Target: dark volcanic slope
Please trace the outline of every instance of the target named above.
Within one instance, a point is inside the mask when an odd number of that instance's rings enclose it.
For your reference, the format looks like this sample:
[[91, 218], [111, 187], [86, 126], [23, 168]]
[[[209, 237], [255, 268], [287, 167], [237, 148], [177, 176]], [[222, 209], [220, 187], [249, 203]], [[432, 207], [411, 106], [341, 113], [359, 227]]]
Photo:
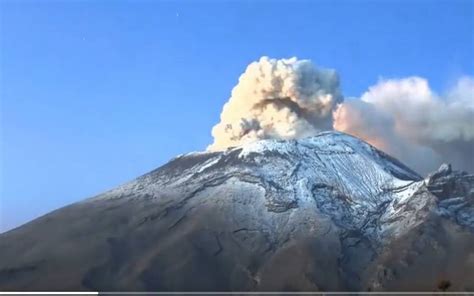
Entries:
[[402, 164], [358, 139], [339, 133], [332, 132], [296, 141], [262, 141], [222, 152], [206, 153], [193, 153], [178, 157], [162, 167], [118, 188], [98, 196], [53, 212], [0, 236], [0, 290], [158, 290], [162, 291], [295, 290], [436, 290], [440, 281], [450, 281], [450, 290], [474, 290], [474, 176], [453, 171], [446, 165], [427, 179], [423, 179]]

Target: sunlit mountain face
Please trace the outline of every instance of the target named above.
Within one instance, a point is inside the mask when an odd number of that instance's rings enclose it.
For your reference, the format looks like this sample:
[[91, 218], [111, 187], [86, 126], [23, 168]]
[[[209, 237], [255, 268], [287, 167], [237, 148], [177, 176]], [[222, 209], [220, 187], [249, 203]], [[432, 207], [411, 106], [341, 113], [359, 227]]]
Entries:
[[13, 230], [0, 235], [0, 290], [10, 290], [195, 291], [400, 291], [473, 290], [474, 266], [474, 175], [453, 171], [448, 164], [424, 178], [399, 161], [358, 138], [339, 132], [323, 132], [310, 137], [293, 140], [260, 140], [219, 151], [194, 152], [176, 157], [163, 166], [115, 189], [55, 211]]

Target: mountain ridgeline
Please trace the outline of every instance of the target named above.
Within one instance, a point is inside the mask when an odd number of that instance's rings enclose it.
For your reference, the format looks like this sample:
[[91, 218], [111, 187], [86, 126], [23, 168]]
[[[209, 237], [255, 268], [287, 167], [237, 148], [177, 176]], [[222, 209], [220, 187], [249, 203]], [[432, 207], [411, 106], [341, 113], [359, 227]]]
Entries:
[[115, 189], [55, 211], [13, 230], [0, 235], [0, 290], [20, 291], [37, 290], [154, 291], [474, 291], [474, 175], [454, 171], [446, 164], [425, 179], [398, 161], [357, 138], [339, 132], [324, 132], [313, 137], [297, 140], [264, 140], [218, 152], [197, 152], [179, 156], [157, 169]]

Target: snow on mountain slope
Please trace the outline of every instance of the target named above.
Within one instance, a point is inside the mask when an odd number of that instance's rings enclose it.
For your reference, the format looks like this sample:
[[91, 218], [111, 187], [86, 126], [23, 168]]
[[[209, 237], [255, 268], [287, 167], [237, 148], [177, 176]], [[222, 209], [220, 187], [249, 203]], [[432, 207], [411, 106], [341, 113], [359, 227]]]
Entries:
[[145, 196], [154, 196], [158, 192], [163, 195], [163, 186], [173, 192], [192, 189], [197, 190], [210, 186], [215, 186], [226, 183], [230, 179], [234, 178], [242, 182], [257, 183], [264, 188], [268, 211], [278, 212], [287, 210], [291, 207], [314, 207], [333, 218], [335, 222], [348, 228], [360, 228], [367, 221], [369, 214], [388, 206], [390, 202], [398, 203], [410, 196], [420, 185], [421, 177], [394, 159], [357, 138], [339, 132], [326, 132], [313, 137], [300, 140], [263, 140], [240, 147], [231, 148], [224, 152], [192, 153], [180, 156], [156, 171], [99, 198], [130, 196], [128, 192], [140, 192]]
[[[230, 290], [398, 290], [435, 289], [440, 277], [457, 277], [453, 287], [458, 290], [474, 289], [468, 278], [474, 275], [473, 248], [474, 177], [443, 167], [425, 180], [396, 160], [357, 138], [339, 132], [325, 132], [313, 137], [290, 141], [265, 140], [217, 152], [196, 152], [179, 156], [163, 166], [113, 190], [54, 212], [0, 236], [0, 289], [38, 289], [54, 287], [58, 289], [199, 291]], [[429, 268], [430, 272], [418, 277], [416, 284], [410, 274]]]

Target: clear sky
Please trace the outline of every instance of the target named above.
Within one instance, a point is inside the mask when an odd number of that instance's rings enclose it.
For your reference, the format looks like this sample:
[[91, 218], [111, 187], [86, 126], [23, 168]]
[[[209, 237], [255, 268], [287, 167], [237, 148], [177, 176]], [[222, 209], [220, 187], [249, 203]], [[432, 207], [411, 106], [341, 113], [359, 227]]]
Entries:
[[218, 122], [221, 109], [246, 65], [264, 55], [276, 58], [293, 57], [310, 59], [317, 65], [336, 69], [341, 76], [342, 90], [346, 96], [358, 96], [381, 77], [392, 78], [419, 75], [428, 79], [433, 89], [442, 91], [460, 76], [474, 74], [473, 1], [448, 0], [444, 1], [247, 1], [74, 1], [1, 1], [1, 60], [0, 75], [1, 116], [0, 233], [59, 207], [102, 192], [155, 168], [178, 154], [203, 149], [211, 142], [211, 127]]

